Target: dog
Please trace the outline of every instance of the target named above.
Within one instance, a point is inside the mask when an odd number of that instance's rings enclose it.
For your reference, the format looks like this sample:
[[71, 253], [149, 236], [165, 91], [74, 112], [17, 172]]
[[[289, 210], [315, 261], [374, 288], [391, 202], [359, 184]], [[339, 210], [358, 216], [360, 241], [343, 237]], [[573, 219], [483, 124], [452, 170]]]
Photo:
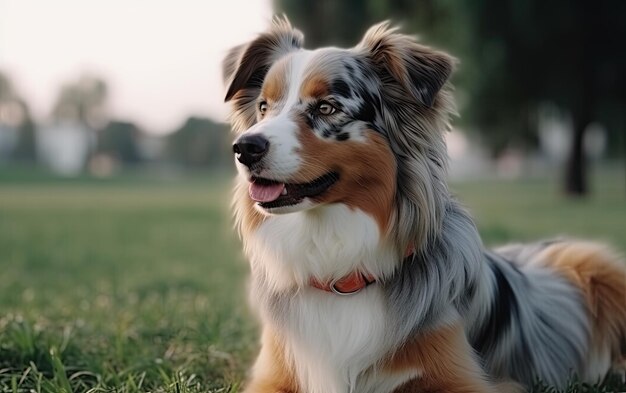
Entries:
[[444, 137], [455, 111], [449, 78], [456, 64], [451, 56], [423, 45], [386, 22], [371, 27], [355, 48], [303, 49], [303, 35], [284, 18], [275, 19], [270, 29], [249, 43], [230, 49], [223, 63], [227, 102], [231, 102], [231, 125], [237, 136], [233, 147], [238, 173], [234, 194], [235, 221], [251, 266], [251, 302], [258, 311], [263, 327], [261, 349], [244, 392], [249, 393], [310, 393], [507, 392], [528, 390], [538, 379], [562, 389], [573, 376], [594, 383], [621, 361], [626, 348], [626, 271], [623, 260], [603, 244], [560, 238], [527, 245], [511, 245], [491, 252], [484, 248], [472, 218], [451, 195], [446, 182], [447, 155]]

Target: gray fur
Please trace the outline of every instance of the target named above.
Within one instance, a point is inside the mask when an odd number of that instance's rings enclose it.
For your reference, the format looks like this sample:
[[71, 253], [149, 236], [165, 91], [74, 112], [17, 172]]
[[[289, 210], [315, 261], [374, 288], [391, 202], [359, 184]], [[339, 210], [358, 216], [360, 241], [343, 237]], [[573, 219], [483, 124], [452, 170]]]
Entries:
[[444, 323], [450, 323], [457, 320], [459, 316], [466, 316], [476, 295], [475, 290], [468, 293], [468, 288], [476, 288], [485, 280], [483, 263], [478, 263], [482, 257], [482, 249], [479, 236], [469, 215], [453, 201], [449, 201], [442, 227], [441, 235], [434, 240], [427, 249], [410, 257], [403, 263], [395, 276], [383, 284], [389, 300], [390, 313], [394, 320], [394, 333], [398, 336], [393, 341], [400, 343], [419, 331], [435, 328]]
[[[500, 293], [498, 280], [505, 279], [512, 292], [507, 317], [511, 321], [504, 326], [500, 325], [495, 335], [487, 336], [480, 345], [482, 350], [480, 354], [490, 375], [501, 378], [512, 378], [528, 386], [540, 380], [551, 385], [563, 387], [571, 377], [584, 375], [584, 361], [589, 349], [590, 327], [584, 299], [578, 289], [565, 279], [546, 268], [534, 267], [519, 261], [512, 262], [499, 255], [487, 253], [485, 261], [491, 266], [489, 278], [485, 284], [491, 289], [488, 301], [482, 305], [488, 309], [481, 319], [471, 319], [469, 336], [474, 345], [484, 329], [489, 329], [488, 324], [494, 324], [499, 316], [492, 314], [498, 310], [492, 309], [504, 294]], [[529, 244], [528, 249], [536, 252], [546, 246]], [[494, 271], [499, 271], [500, 277]]]

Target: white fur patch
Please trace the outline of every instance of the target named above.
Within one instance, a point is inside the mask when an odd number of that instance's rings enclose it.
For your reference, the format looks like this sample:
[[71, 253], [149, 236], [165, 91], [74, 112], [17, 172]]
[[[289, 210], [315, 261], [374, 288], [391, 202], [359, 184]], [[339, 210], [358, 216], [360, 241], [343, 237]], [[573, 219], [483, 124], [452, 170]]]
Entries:
[[253, 265], [253, 269], [263, 273], [273, 288], [280, 291], [297, 286], [306, 286], [313, 277], [322, 280], [342, 277], [358, 269], [371, 273], [378, 277], [383, 277], [392, 273], [399, 261], [400, 255], [394, 248], [381, 240], [378, 224], [370, 215], [342, 204], [331, 204], [291, 214], [273, 216], [265, 220], [256, 231], [246, 239], [246, 248]]
[[300, 90], [307, 67], [312, 57], [313, 53], [312, 51], [303, 50], [289, 56], [291, 61], [289, 77], [286, 82], [288, 86], [288, 94], [284, 105], [279, 115], [286, 116], [294, 105], [297, 104], [300, 97]]
[[355, 295], [344, 297], [311, 288], [304, 289], [290, 300], [292, 313], [287, 318], [287, 326], [276, 326], [286, 337], [286, 346], [288, 357], [295, 366], [294, 370], [302, 389], [308, 393], [381, 392], [367, 388], [382, 382], [374, 378], [359, 378], [385, 354], [387, 347], [385, 334], [387, 321], [384, 302], [379, 287], [369, 287]]
[[287, 339], [288, 357], [295, 366], [294, 370], [301, 387], [308, 393], [346, 393], [350, 392], [369, 393], [387, 392], [419, 374], [417, 370], [393, 374], [388, 374], [376, 369], [375, 365], [386, 353], [389, 347], [386, 332], [388, 320], [381, 291], [378, 287], [370, 287], [355, 296], [342, 297], [308, 287], [291, 300], [293, 310], [298, 310], [288, 317], [288, 326], [282, 328]]

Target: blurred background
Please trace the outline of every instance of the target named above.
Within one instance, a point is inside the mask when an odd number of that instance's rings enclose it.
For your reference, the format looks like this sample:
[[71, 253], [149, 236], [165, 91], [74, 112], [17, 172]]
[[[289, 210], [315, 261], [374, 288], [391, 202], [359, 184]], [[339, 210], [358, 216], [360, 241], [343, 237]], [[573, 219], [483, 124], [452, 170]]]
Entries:
[[460, 114], [448, 138], [452, 189], [473, 213], [486, 245], [558, 235], [588, 237], [605, 241], [626, 252], [626, 1], [614, 0], [475, 0], [462, 2], [449, 0], [230, 0], [226, 2], [149, 0], [80, 1], [0, 0], [0, 317], [0, 391], [236, 391], [256, 348], [256, 330], [243, 294], [247, 269], [231, 226], [229, 192], [234, 169], [220, 63], [228, 48], [246, 41], [267, 28], [273, 15], [284, 13], [305, 35], [305, 47], [356, 45], [370, 24], [389, 19], [423, 42], [453, 54], [460, 62], [453, 79]]
[[285, 13], [306, 35], [307, 46], [335, 45], [354, 46], [371, 24], [390, 18], [406, 32], [419, 35], [424, 42], [451, 52], [461, 61], [454, 79], [461, 117], [456, 121], [458, 131], [449, 135], [453, 177], [496, 175], [514, 177], [547, 172], [560, 173], [559, 186], [568, 195], [586, 195], [590, 190], [589, 172], [595, 163], [618, 165], [626, 149], [624, 109], [626, 90], [626, 28], [623, 21], [626, 5], [621, 1], [508, 1], [484, 0], [459, 3], [452, 1], [359, 0], [343, 1], [233, 1], [217, 7], [193, 0], [176, 7], [166, 1], [153, 2], [117, 0], [101, 4], [71, 0], [63, 0], [54, 4], [32, 0], [16, 1], [2, 0], [0, 8], [0, 161], [4, 167], [35, 167], [57, 175], [108, 177], [129, 170], [184, 174], [187, 169], [232, 170], [226, 121], [227, 108], [222, 102], [223, 91], [219, 63], [226, 50], [265, 29], [273, 13]]

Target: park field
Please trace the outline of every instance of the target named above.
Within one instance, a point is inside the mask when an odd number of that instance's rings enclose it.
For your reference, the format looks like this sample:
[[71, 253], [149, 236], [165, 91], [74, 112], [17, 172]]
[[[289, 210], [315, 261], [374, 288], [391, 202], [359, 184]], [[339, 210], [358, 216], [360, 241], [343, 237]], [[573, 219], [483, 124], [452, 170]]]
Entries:
[[[230, 180], [227, 175], [197, 175], [181, 180], [157, 180], [134, 175], [104, 181], [91, 179], [62, 180], [41, 176], [24, 179], [4, 174], [0, 178], [0, 392], [237, 392], [257, 348], [257, 327], [244, 295], [247, 269], [231, 224], [229, 209]], [[569, 235], [604, 240], [626, 252], [626, 194], [623, 174], [596, 176], [592, 196], [584, 200], [563, 199], [556, 184], [547, 177], [512, 181], [484, 180], [454, 183], [452, 189], [475, 216], [486, 245], [493, 245], [516, 240], [530, 241], [544, 236]], [[577, 387], [570, 390], [592, 392], [626, 390], [613, 382], [603, 388]]]

